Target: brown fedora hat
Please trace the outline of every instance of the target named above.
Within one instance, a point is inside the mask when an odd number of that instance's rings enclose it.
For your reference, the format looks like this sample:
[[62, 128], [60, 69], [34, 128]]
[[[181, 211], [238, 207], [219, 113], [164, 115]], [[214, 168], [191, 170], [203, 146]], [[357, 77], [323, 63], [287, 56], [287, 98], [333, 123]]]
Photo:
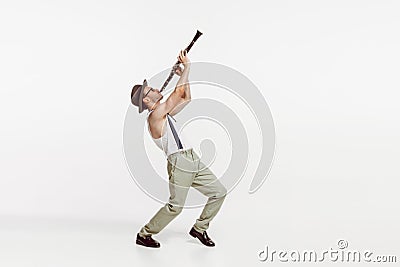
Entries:
[[135, 85], [132, 89], [131, 96], [131, 100], [132, 104], [138, 107], [139, 114], [140, 113], [144, 111], [145, 105], [143, 101], [143, 91], [146, 86], [147, 86], [147, 82], [145, 78], [142, 85]]

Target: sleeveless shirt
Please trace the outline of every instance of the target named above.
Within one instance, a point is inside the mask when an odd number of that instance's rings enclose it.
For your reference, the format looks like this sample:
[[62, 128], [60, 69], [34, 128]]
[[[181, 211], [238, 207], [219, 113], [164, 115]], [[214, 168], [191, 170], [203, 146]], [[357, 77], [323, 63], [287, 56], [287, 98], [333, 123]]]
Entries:
[[175, 120], [172, 116], [167, 114], [166, 116], [170, 116], [171, 120], [172, 123], [178, 135], [183, 147], [183, 149], [179, 149], [175, 139], [173, 135], [172, 131], [168, 122], [168, 118], [166, 118], [164, 123], [162, 136], [159, 138], [153, 138], [151, 134], [148, 120], [149, 116], [153, 110], [151, 110], [147, 115], [146, 124], [147, 122], [147, 128], [151, 137], [156, 145], [167, 155], [167, 157], [172, 154], [179, 151], [186, 150], [192, 147], [186, 139], [185, 135], [181, 132], [180, 133], [180, 128], [178, 128], [176, 123], [173, 121]]

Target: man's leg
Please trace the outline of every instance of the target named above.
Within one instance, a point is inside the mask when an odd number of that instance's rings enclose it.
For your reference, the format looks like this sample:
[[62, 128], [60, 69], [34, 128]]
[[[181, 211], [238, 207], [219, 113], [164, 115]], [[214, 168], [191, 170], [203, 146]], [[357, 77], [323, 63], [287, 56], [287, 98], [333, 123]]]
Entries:
[[209, 198], [200, 216], [196, 221], [193, 227], [196, 231], [202, 233], [208, 229], [210, 221], [214, 218], [220, 209], [224, 201], [227, 192], [226, 188], [222, 184], [216, 177], [209, 168], [206, 167], [203, 163], [199, 162], [199, 168], [200, 170], [194, 178], [192, 186], [203, 194]]
[[193, 161], [189, 161], [187, 153], [184, 152], [171, 155], [168, 159], [168, 163], [167, 168], [169, 176], [169, 185], [170, 195], [169, 202], [164, 205], [143, 228], [142, 227], [139, 233], [140, 236], [150, 236], [158, 233], [172, 221], [175, 217], [181, 213], [190, 187], [194, 178], [195, 174], [194, 170], [196, 166]]

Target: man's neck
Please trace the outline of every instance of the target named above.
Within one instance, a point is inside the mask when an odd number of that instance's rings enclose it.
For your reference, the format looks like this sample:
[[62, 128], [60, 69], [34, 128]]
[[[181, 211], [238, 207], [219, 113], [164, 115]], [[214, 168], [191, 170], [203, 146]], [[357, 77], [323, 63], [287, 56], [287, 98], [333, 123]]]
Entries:
[[151, 109], [149, 110], [151, 111], [155, 110], [160, 104], [160, 100], [158, 101], [152, 105]]

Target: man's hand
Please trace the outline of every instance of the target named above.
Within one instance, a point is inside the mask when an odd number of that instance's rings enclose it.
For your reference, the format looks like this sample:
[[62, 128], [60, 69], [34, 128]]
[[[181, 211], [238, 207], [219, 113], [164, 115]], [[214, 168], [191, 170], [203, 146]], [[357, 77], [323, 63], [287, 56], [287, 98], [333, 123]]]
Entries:
[[[187, 56], [187, 52], [185, 50], [181, 50], [177, 58], [179, 62], [183, 64], [185, 68], [189, 65], [190, 65], [190, 61], [188, 57]], [[183, 69], [179, 65], [174, 69], [174, 73], [179, 76], [181, 76], [183, 73]]]
[[190, 61], [188, 57], [187, 56], [187, 51], [185, 50], [181, 50], [177, 58], [178, 58], [178, 61], [184, 65], [186, 68], [186, 65], [190, 64]]
[[182, 68], [179, 66], [178, 65], [176, 69], [175, 67], [175, 74], [179, 76], [181, 76], [183, 72]]

